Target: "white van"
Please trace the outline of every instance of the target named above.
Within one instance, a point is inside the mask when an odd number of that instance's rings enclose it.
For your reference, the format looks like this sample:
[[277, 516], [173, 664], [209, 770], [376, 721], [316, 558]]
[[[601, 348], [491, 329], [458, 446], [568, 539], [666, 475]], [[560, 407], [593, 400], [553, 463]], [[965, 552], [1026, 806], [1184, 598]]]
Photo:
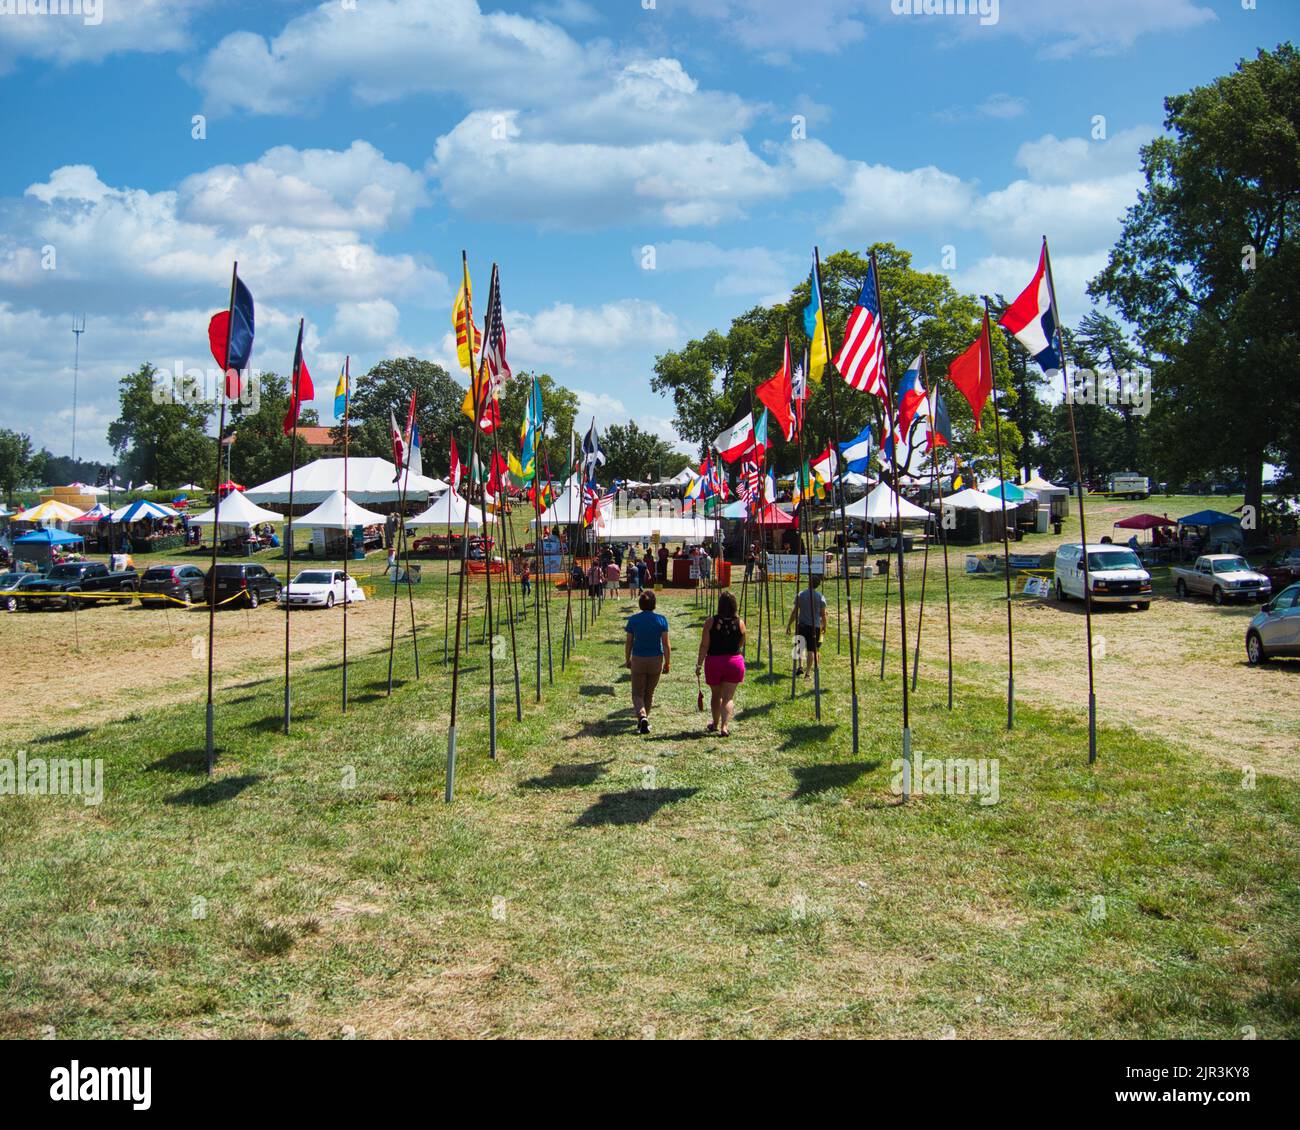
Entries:
[[[1151, 578], [1132, 549], [1125, 546], [1110, 544], [1089, 544], [1087, 566], [1092, 602], [1099, 603], [1136, 604], [1139, 610], [1149, 609], [1152, 589]], [[1071, 598], [1084, 599], [1084, 574], [1083, 547], [1077, 543], [1062, 545], [1056, 550], [1054, 570], [1054, 589], [1057, 600], [1063, 603]]]

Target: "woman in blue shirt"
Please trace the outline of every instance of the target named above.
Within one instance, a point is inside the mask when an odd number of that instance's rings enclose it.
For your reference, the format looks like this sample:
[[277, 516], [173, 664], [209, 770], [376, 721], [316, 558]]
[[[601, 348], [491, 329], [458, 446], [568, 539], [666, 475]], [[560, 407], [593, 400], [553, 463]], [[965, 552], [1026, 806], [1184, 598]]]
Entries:
[[669, 674], [671, 649], [668, 636], [669, 626], [666, 618], [655, 612], [656, 598], [654, 591], [645, 591], [639, 596], [640, 611], [629, 618], [626, 625], [624, 666], [630, 669], [632, 702], [637, 718], [638, 731], [643, 734], [650, 732], [648, 715], [652, 707], [654, 691], [661, 674]]

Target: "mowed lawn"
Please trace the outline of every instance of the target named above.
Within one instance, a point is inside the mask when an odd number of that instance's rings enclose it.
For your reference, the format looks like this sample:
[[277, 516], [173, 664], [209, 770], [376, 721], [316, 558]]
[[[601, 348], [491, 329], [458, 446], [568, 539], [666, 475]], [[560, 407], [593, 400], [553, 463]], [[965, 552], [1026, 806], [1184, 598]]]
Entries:
[[[1300, 786], [1293, 776], [1210, 756], [1158, 727], [1102, 726], [1100, 762], [1089, 769], [1077, 674], [1062, 701], [1026, 692], [1008, 735], [998, 653], [1002, 606], [987, 581], [954, 574], [954, 625], [971, 624], [985, 650], [958, 656], [956, 710], [947, 711], [940, 574], [927, 595], [924, 653], [911, 716], [917, 759], [998, 759], [997, 804], [973, 796], [915, 795], [904, 808], [891, 787], [902, 745], [896, 622], [891, 623], [885, 681], [878, 678], [884, 586], [868, 581], [860, 684], [861, 750], [851, 751], [847, 626], [829, 633], [818, 721], [810, 682], [791, 700], [788, 636], [774, 636], [775, 674], [752, 664], [732, 738], [708, 737], [695, 707], [694, 652], [704, 611], [689, 594], [660, 594], [677, 649], [646, 738], [634, 733], [620, 643], [628, 600], [609, 601], [561, 671], [562, 596], [551, 608], [555, 680], [534, 703], [534, 619], [519, 624], [524, 721], [515, 722], [508, 636], [498, 638], [499, 757], [487, 759], [487, 658], [476, 610], [463, 677], [456, 803], [443, 803], [450, 676], [442, 667], [442, 583], [421, 585], [416, 609], [425, 637], [418, 681], [406, 645], [388, 698], [386, 649], [352, 664], [352, 708], [342, 716], [335, 661], [295, 676], [293, 734], [280, 734], [281, 680], [265, 662], [240, 677], [228, 652], [218, 714], [219, 766], [212, 782], [204, 775], [202, 702], [161, 691], [132, 695], [109, 722], [79, 722], [75, 703], [52, 704], [27, 734], [12, 734], [0, 756], [103, 758], [106, 785], [99, 807], [72, 797], [0, 797], [0, 1035], [381, 1038], [391, 1036], [844, 1036], [1293, 1037], [1300, 1033]], [[1017, 603], [1018, 634], [1071, 646], [1079, 617], [1034, 621], [1031, 604]], [[1124, 633], [1161, 615], [1161, 601], [1146, 614], [1105, 613], [1113, 652], [1123, 655]], [[1240, 627], [1209, 606], [1189, 609], [1225, 647]], [[83, 616], [83, 634], [93, 625], [137, 613], [111, 607]], [[1276, 664], [1267, 686], [1295, 689], [1294, 664]], [[238, 646], [242, 612], [218, 622], [227, 647]], [[915, 628], [917, 554], [909, 562], [910, 630]], [[8, 617], [55, 631], [67, 616]], [[1196, 705], [1162, 683], [1169, 713]], [[130, 635], [118, 628], [119, 663], [129, 663]]]

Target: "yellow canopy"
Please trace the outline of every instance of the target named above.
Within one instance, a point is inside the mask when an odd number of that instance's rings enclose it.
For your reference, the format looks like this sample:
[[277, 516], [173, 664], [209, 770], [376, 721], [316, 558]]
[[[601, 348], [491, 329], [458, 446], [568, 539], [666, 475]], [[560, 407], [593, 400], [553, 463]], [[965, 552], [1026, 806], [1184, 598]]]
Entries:
[[49, 499], [34, 507], [26, 510], [19, 514], [14, 515], [14, 519], [21, 522], [45, 523], [52, 522], [66, 522], [80, 516], [83, 511], [54, 499]]

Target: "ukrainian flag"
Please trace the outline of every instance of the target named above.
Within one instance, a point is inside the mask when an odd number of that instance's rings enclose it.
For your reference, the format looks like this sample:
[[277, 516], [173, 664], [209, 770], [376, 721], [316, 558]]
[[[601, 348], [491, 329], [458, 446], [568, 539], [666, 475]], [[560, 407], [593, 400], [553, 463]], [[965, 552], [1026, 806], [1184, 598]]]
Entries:
[[347, 414], [348, 401], [350, 393], [346, 367], [341, 369], [336, 388], [334, 399], [334, 414], [336, 419], [343, 419]]
[[810, 298], [803, 314], [805, 333], [809, 341], [809, 379], [815, 382], [820, 382], [827, 360], [827, 338], [818, 273], [814, 264], [809, 278]]

